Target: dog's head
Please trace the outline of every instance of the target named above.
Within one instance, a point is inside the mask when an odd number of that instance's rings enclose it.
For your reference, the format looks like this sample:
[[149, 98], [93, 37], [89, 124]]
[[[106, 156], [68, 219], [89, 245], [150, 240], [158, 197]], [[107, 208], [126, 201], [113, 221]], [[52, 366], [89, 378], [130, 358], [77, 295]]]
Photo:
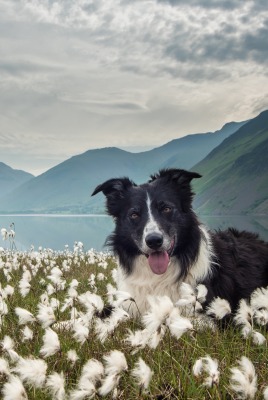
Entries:
[[152, 176], [148, 182], [139, 186], [127, 178], [111, 179], [96, 187], [92, 195], [103, 192], [107, 199], [107, 212], [115, 218], [116, 227], [110, 241], [114, 250], [119, 256], [121, 262], [131, 273], [131, 263], [137, 255], [144, 254], [147, 258], [152, 271], [157, 274], [162, 274], [166, 272], [170, 258], [174, 255], [181, 258], [185, 257], [184, 252], [186, 239], [190, 240], [192, 222], [195, 216], [192, 210], [192, 199], [193, 195], [190, 183], [192, 179], [201, 177], [198, 173], [177, 169], [165, 169]]

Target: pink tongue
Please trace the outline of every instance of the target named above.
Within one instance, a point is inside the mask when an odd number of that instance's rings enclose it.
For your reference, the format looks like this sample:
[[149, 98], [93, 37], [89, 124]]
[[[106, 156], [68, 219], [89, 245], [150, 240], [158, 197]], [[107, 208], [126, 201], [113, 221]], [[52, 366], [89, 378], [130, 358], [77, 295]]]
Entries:
[[161, 252], [155, 252], [150, 254], [148, 258], [148, 262], [152, 271], [156, 274], [160, 274], [158, 275], [165, 273], [167, 269], [169, 261], [169, 256], [167, 252], [165, 251]]

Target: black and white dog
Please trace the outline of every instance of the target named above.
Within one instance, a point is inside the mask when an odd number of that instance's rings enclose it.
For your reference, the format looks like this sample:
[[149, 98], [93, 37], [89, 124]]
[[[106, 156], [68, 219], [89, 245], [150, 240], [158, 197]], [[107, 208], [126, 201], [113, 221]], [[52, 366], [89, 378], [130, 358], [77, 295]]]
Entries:
[[268, 285], [268, 243], [259, 239], [258, 235], [243, 231], [241, 232], [231, 228], [225, 231], [210, 232], [199, 221], [192, 208], [192, 199], [193, 195], [190, 184], [192, 179], [201, 177], [198, 173], [190, 172], [179, 169], [165, 169], [152, 176], [148, 182], [139, 186], [127, 178], [111, 179], [98, 186], [94, 191], [92, 195], [102, 191], [107, 199], [107, 211], [115, 220], [115, 229], [113, 233], [107, 240], [107, 244], [111, 246], [119, 260], [118, 275], [118, 289], [129, 292], [135, 300], [139, 310], [142, 314], [148, 309], [147, 299], [148, 295], [168, 295], [173, 301], [177, 301], [179, 297], [179, 287], [183, 281], [194, 286], [202, 282], [208, 289], [207, 304], [214, 298], [218, 296], [228, 300], [233, 311], [241, 298], [248, 298], [257, 287], [264, 287]]

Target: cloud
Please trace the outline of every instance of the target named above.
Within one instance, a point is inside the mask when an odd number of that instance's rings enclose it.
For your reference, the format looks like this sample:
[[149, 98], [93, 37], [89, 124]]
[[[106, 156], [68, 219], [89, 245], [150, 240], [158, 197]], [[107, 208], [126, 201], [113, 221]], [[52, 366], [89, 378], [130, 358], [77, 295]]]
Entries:
[[13, 161], [25, 165], [34, 163], [37, 171], [38, 157], [43, 168], [47, 159], [49, 165], [91, 148], [109, 146], [157, 146], [174, 138], [190, 133], [215, 130], [230, 120], [243, 120], [254, 116], [255, 111], [268, 105], [265, 90], [267, 86], [267, 44], [268, 14], [264, 0], [257, 1], [227, 0], [220, 1], [193, 0], [0, 0], [0, 136], [5, 150], [0, 150], [0, 161], [8, 159], [5, 151], [12, 151]]

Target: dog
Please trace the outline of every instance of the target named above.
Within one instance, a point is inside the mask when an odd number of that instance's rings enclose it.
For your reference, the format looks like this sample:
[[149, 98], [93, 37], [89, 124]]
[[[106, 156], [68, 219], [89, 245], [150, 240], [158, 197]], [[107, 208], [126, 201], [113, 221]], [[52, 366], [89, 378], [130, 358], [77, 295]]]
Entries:
[[257, 234], [230, 228], [224, 231], [210, 231], [201, 223], [192, 208], [192, 202], [194, 194], [191, 187], [191, 180], [202, 177], [199, 173], [176, 169], [163, 169], [151, 177], [147, 183], [137, 185], [127, 177], [110, 179], [96, 187], [92, 195], [102, 192], [106, 197], [107, 212], [115, 219], [115, 230], [107, 239], [106, 244], [111, 247], [118, 259], [117, 284], [118, 290], [129, 292], [137, 305], [131, 309], [132, 315], [137, 315], [137, 308], [142, 315], [148, 310], [148, 295], [164, 296], [168, 295], [175, 303], [178, 299], [180, 286], [183, 281], [194, 287], [202, 282], [208, 290], [205, 305], [207, 307], [214, 298], [218, 297], [228, 300], [234, 313], [241, 298], [248, 299], [255, 288], [268, 286], [268, 244], [260, 239]]

